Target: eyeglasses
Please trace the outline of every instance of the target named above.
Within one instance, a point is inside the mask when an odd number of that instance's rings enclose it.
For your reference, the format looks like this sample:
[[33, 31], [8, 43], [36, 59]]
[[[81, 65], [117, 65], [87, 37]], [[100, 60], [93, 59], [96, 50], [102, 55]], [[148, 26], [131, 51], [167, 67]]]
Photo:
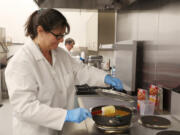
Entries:
[[56, 37], [57, 40], [64, 38], [64, 36], [65, 36], [69, 33], [60, 34], [56, 34], [50, 31], [51, 34]]

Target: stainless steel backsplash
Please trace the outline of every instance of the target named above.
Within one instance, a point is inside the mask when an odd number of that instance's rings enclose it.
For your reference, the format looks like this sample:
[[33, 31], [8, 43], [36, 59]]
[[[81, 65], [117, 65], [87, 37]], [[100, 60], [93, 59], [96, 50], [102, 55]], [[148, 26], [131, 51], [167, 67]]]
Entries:
[[129, 40], [144, 41], [143, 67], [142, 70], [143, 74], [142, 75], [143, 81], [142, 88], [148, 88], [150, 83], [163, 86], [161, 87], [173, 88], [180, 84], [180, 24], [180, 1], [176, 0], [159, 0], [153, 1], [146, 0], [148, 1], [140, 2], [128, 9], [118, 12], [117, 16], [116, 35], [116, 42], [124, 40]]

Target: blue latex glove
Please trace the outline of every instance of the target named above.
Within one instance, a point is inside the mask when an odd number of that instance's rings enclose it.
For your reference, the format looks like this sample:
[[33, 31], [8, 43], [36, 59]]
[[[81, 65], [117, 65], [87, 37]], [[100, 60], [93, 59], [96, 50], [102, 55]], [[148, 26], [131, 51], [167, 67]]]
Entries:
[[68, 109], [67, 113], [65, 121], [70, 122], [80, 123], [81, 122], [87, 118], [88, 117], [92, 118], [92, 116], [90, 112], [86, 109], [82, 108], [75, 108], [77, 109], [69, 110]]
[[109, 76], [111, 75], [106, 75], [105, 78], [104, 82], [109, 85], [110, 85], [115, 88], [115, 89], [119, 91], [123, 90], [123, 86], [121, 80], [117, 78], [113, 77]]

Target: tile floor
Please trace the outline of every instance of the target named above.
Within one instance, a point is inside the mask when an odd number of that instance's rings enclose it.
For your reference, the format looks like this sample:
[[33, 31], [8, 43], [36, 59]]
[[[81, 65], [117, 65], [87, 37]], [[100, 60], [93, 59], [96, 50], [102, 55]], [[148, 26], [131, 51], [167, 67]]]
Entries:
[[3, 106], [1, 107], [0, 108], [0, 135], [12, 135], [12, 108], [8, 100], [8, 99], [2, 101]]

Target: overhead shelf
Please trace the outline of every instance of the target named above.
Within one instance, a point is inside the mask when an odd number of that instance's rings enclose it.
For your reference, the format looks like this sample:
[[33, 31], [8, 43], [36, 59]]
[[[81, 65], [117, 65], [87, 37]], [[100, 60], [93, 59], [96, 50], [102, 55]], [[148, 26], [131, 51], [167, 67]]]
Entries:
[[99, 49], [99, 50], [104, 51], [113, 51], [114, 49], [114, 44], [100, 44]]

